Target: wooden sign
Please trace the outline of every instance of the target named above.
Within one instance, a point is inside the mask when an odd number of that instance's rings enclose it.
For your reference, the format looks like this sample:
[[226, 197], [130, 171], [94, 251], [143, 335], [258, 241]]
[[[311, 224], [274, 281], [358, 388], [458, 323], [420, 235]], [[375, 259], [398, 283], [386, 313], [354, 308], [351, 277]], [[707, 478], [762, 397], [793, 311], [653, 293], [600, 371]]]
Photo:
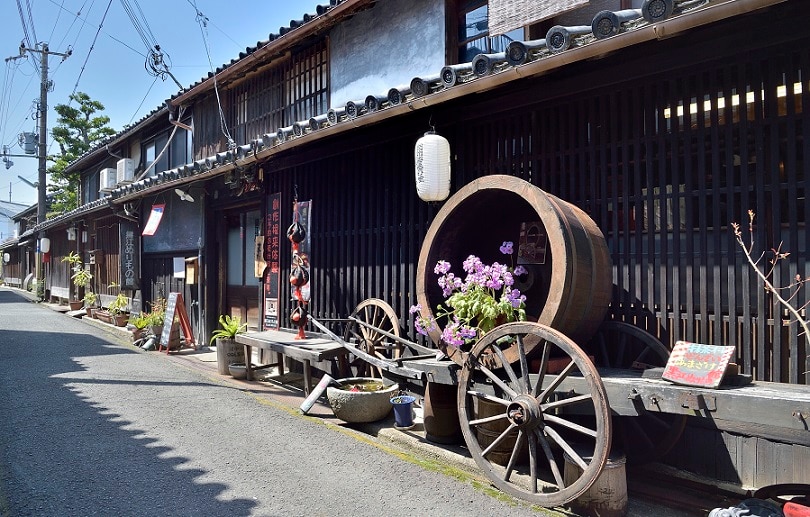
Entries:
[[719, 386], [724, 374], [735, 351], [735, 346], [718, 346], [678, 341], [675, 346], [666, 365], [662, 378], [677, 384], [701, 387], [714, 388]]
[[171, 338], [179, 323], [185, 339], [185, 347], [196, 348], [190, 323], [185, 308], [182, 294], [175, 292], [171, 292], [168, 297], [164, 319], [164, 324], [163, 331], [160, 338], [159, 351], [165, 346], [167, 354], [172, 349], [178, 349], [183, 347], [183, 345], [171, 343]]
[[266, 265], [263, 275], [263, 292], [264, 306], [262, 324], [262, 330], [278, 330], [280, 323], [279, 315], [280, 285], [280, 270], [281, 236], [280, 220], [281, 216], [281, 193], [275, 193], [267, 197], [267, 215], [265, 221], [264, 254]]

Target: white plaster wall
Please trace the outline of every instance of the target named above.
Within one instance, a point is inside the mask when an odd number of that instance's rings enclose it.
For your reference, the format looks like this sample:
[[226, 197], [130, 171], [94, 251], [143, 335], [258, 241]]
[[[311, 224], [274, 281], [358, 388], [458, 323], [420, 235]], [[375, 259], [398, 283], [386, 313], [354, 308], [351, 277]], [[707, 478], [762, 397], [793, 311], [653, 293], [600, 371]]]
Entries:
[[420, 75], [437, 74], [445, 64], [445, 49], [446, 45], [444, 0], [379, 0], [373, 8], [358, 14], [330, 31], [330, 55], [331, 107], [342, 107], [349, 101], [364, 100], [368, 94], [386, 94], [390, 88], [410, 83], [412, 78]]

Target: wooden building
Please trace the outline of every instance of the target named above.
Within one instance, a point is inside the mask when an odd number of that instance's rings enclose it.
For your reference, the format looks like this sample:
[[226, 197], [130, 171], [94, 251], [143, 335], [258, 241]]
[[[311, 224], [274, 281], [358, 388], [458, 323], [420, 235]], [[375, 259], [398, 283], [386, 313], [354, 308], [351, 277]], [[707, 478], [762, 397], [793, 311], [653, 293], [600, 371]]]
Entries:
[[[157, 234], [142, 237], [139, 299], [148, 302], [167, 292], [185, 290], [202, 343], [223, 312], [242, 316], [254, 330], [262, 326], [264, 295], [255, 246], [268, 238], [274, 212], [282, 230], [291, 224], [293, 200], [310, 200], [311, 313], [317, 318], [346, 317], [364, 298], [381, 298], [393, 306], [407, 335], [416, 336], [407, 309], [415, 303], [416, 265], [423, 238], [440, 205], [419, 201], [414, 188], [414, 143], [431, 127], [449, 140], [452, 151], [452, 192], [482, 175], [503, 174], [520, 177], [584, 210], [604, 232], [612, 257], [613, 294], [608, 317], [647, 329], [670, 347], [678, 340], [733, 345], [742, 371], [760, 381], [807, 385], [810, 357], [807, 342], [769, 291], [764, 291], [735, 241], [731, 223], [747, 224], [748, 210], [755, 212], [756, 249], [790, 251], [789, 260], [777, 261], [772, 277], [776, 285], [788, 286], [796, 276], [807, 278], [808, 213], [804, 129], [810, 121], [810, 54], [809, 5], [799, 0], [740, 0], [668, 3], [676, 8], [671, 17], [650, 23], [637, 16], [618, 24], [615, 36], [600, 38], [573, 28], [591, 24], [596, 11], [641, 8], [643, 2], [605, 1], [509, 32], [515, 40], [538, 41], [557, 25], [571, 28], [561, 48], [537, 47], [523, 64], [510, 65], [503, 56], [491, 56], [495, 66], [476, 76], [470, 58], [506, 49], [509, 38], [487, 34], [485, 2], [349, 0], [323, 7], [217, 70], [217, 82], [210, 76], [178, 93], [164, 107], [116, 137], [113, 152], [137, 164], [133, 183], [117, 183], [105, 197], [83, 197], [84, 208], [44, 227], [50, 232], [81, 219], [91, 235], [87, 248], [104, 250], [104, 268], [115, 278], [118, 224], [131, 220], [142, 230], [157, 205], [165, 211]], [[773, 432], [764, 422], [742, 427], [704, 420], [692, 424], [664, 461], [678, 468], [747, 488], [782, 482], [808, 482], [810, 435], [799, 421], [794, 433]], [[109, 166], [99, 148], [73, 165], [91, 176]], [[280, 281], [278, 299], [283, 328], [292, 307], [290, 285]], [[289, 244], [283, 241], [278, 263], [281, 272], [290, 270]], [[458, 64], [452, 84], [441, 83], [444, 65]], [[193, 138], [176, 142], [178, 122], [193, 130]], [[793, 298], [799, 307], [807, 303], [807, 293], [800, 289]]]

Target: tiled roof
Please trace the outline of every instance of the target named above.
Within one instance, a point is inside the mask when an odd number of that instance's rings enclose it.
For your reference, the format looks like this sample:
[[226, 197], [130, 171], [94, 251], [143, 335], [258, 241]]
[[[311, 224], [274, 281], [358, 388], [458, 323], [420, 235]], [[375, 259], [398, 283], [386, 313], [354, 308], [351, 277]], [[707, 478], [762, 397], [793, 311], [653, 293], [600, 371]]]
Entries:
[[[195, 88], [214, 76], [220, 74], [271, 43], [333, 9], [339, 5], [348, 3], [352, 0], [331, 0], [328, 4], [316, 5], [316, 14], [304, 14], [301, 20], [291, 20], [289, 25], [280, 27], [278, 33], [271, 33], [266, 40], [257, 42], [255, 46], [247, 48], [228, 63], [217, 68], [215, 73], [210, 71], [206, 76], [171, 97], [176, 97]], [[104, 139], [68, 165], [68, 169], [72, 168], [100, 150], [114, 143], [131, 132], [135, 128], [143, 124], [162, 112], [168, 111], [164, 103], [158, 106], [134, 123], [126, 125], [121, 131]]]

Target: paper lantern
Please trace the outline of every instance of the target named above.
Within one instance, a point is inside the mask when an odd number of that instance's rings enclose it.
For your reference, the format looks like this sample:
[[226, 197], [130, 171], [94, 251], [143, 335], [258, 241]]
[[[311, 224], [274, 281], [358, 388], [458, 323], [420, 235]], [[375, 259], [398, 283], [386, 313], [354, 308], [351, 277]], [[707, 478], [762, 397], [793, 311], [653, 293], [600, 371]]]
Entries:
[[10, 254], [8, 253], [4, 253], [3, 256], [3, 260], [6, 264], [10, 262], [11, 258]]
[[48, 253], [50, 250], [50, 239], [45, 237], [46, 238], [41, 238], [39, 242], [40, 243], [39, 250], [42, 253]]
[[449, 196], [451, 167], [450, 156], [450, 148], [448, 140], [432, 131], [429, 131], [417, 141], [415, 148], [415, 172], [416, 188], [419, 198], [425, 201], [443, 201]]

